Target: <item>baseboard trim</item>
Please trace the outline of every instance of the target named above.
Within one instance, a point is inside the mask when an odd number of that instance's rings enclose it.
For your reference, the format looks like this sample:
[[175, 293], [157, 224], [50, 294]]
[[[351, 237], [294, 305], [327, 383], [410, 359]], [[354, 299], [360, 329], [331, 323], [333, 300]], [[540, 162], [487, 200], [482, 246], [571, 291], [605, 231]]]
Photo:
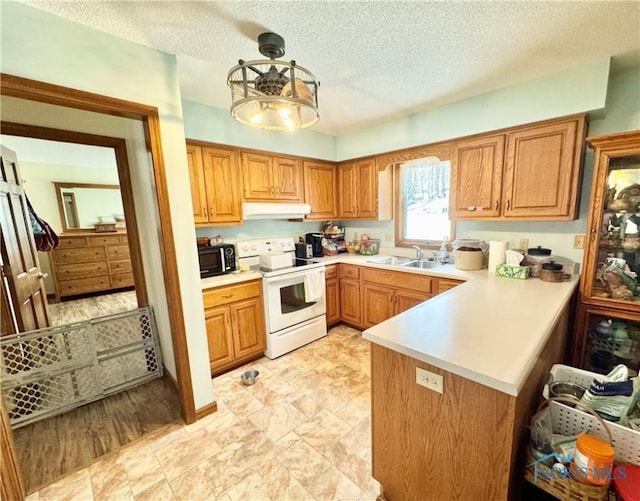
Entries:
[[201, 408], [197, 409], [195, 413], [196, 421], [216, 412], [217, 412], [217, 402], [213, 402]]

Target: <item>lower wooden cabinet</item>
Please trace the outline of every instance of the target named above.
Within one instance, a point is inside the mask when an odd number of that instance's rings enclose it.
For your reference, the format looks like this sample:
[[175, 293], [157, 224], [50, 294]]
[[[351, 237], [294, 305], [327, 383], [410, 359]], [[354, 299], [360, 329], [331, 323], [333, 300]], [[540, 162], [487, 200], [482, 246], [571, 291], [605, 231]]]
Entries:
[[434, 279], [428, 276], [383, 270], [364, 268], [362, 272], [363, 290], [363, 318], [362, 322], [364, 327], [371, 327], [428, 299], [432, 296], [432, 283]]
[[203, 295], [211, 374], [219, 374], [254, 358], [260, 357], [264, 352], [266, 344], [266, 336], [261, 281], [259, 280], [233, 285], [203, 290]]
[[360, 268], [358, 266], [346, 264], [339, 264], [340, 290], [340, 317], [342, 321], [360, 327], [362, 318], [361, 311]]
[[326, 317], [327, 325], [332, 325], [340, 321], [340, 292], [338, 275], [337, 270], [338, 265], [330, 265], [326, 267], [325, 275], [326, 283]]

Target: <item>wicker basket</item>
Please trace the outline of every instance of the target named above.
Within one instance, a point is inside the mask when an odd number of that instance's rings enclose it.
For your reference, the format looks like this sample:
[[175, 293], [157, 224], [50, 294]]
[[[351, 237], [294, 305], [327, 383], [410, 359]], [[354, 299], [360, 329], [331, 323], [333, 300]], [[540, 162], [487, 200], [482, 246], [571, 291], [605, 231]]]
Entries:
[[[526, 480], [545, 492], [563, 501], [605, 501], [609, 498], [608, 494], [609, 490], [608, 485], [600, 486], [585, 484], [571, 478], [556, 478], [552, 475], [551, 468], [539, 463], [536, 467], [543, 470], [545, 474], [535, 477], [534, 468], [529, 467], [536, 460], [528, 450], [527, 459], [527, 465], [524, 474]], [[555, 433], [561, 419], [559, 413], [555, 412], [554, 406], [560, 406], [559, 401], [578, 406], [593, 416], [602, 427], [597, 431], [604, 430], [606, 438], [611, 445], [612, 436], [608, 426], [602, 418], [589, 407], [573, 399], [562, 397], [555, 397], [542, 402], [538, 409], [538, 413], [548, 404], [551, 409], [552, 424]], [[588, 430], [577, 427], [569, 433], [565, 428], [564, 433], [577, 434]], [[602, 437], [603, 433], [598, 433]]]

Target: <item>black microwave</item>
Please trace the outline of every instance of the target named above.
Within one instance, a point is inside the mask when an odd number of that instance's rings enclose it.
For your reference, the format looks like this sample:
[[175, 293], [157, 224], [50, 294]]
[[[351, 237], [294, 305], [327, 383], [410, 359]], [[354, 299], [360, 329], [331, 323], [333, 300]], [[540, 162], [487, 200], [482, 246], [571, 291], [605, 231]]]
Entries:
[[236, 270], [236, 256], [234, 244], [216, 244], [211, 246], [198, 247], [200, 270], [201, 279], [203, 278], [230, 273]]

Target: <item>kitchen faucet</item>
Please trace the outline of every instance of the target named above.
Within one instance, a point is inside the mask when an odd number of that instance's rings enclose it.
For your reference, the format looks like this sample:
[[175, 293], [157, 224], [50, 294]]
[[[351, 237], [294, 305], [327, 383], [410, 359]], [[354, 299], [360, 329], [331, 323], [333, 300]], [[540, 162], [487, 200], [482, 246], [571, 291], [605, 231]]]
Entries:
[[417, 260], [421, 260], [422, 258], [422, 251], [419, 246], [415, 245], [413, 245], [412, 248], [416, 249], [416, 258]]

